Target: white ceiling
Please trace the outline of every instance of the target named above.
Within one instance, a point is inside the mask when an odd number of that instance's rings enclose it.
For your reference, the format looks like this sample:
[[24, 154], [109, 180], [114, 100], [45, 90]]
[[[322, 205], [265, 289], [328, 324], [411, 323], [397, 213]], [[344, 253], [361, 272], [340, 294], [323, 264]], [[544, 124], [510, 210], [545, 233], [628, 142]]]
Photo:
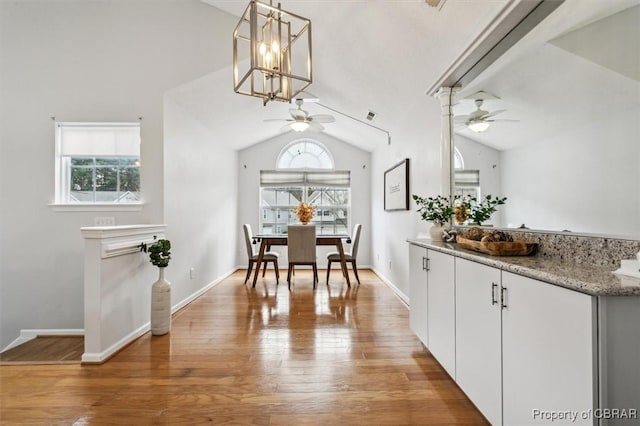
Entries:
[[453, 109], [455, 115], [468, 114], [476, 108], [472, 100], [461, 100], [480, 90], [488, 92], [501, 99], [485, 101], [482, 108], [489, 111], [507, 109], [495, 119], [515, 119], [519, 122], [494, 122], [486, 132], [476, 134], [462, 126], [455, 127], [456, 133], [499, 150], [512, 149], [585, 124], [628, 111], [640, 108], [640, 84], [637, 77], [640, 70], [640, 51], [637, 46], [640, 34], [640, 0], [610, 0], [603, 2], [580, 0], [567, 0], [557, 10], [457, 95], [458, 102]]
[[[282, 2], [283, 9], [311, 19], [313, 28], [313, 65], [314, 81], [307, 91], [326, 105], [364, 121], [369, 109], [378, 113], [371, 124], [389, 131], [393, 142], [393, 134], [406, 134], [408, 128], [415, 127], [416, 138], [420, 136], [428, 103], [437, 102], [424, 94], [426, 90], [507, 4], [507, 0], [448, 0], [440, 10], [429, 6], [422, 0], [354, 0], [348, 1], [326, 0], [291, 0]], [[261, 99], [235, 94], [232, 89], [231, 58], [232, 33], [229, 37], [229, 67], [215, 72], [173, 90], [170, 96], [235, 149], [241, 149], [279, 134], [282, 123], [264, 123], [266, 118], [286, 118], [293, 104], [272, 102], [263, 107]], [[306, 104], [304, 108], [312, 114], [333, 114], [337, 122], [324, 125], [326, 133], [369, 151], [387, 143], [387, 134], [312, 104]], [[207, 4], [239, 17], [249, 1], [205, 0]]]

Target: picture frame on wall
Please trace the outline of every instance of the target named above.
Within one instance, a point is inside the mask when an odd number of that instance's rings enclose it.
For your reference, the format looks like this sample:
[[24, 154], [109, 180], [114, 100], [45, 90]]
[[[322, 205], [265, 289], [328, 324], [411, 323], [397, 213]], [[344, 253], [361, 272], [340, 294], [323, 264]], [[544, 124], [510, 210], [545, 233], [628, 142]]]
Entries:
[[407, 158], [396, 164], [384, 172], [384, 207], [385, 211], [390, 211], [409, 210], [410, 206], [409, 187], [409, 158]]

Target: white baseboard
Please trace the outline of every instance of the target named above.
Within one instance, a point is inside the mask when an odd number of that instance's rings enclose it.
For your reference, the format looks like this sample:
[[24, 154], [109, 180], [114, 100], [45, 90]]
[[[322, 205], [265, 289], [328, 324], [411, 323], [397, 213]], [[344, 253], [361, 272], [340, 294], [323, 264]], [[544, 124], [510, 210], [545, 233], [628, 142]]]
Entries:
[[196, 299], [209, 290], [240, 269], [239, 267], [234, 267], [228, 272], [224, 274], [220, 277], [208, 284], [204, 287], [186, 298], [172, 307], [172, 313], [174, 313], [181, 309]]
[[84, 336], [84, 329], [24, 329], [20, 330], [20, 334], [18, 338], [17, 338], [1, 351], [0, 352], [3, 352], [12, 348], [18, 346], [39, 336]]
[[380, 272], [376, 269], [372, 267], [371, 270], [386, 284], [403, 303], [408, 307], [409, 305], [409, 300], [408, 296], [401, 291], [388, 279]]
[[104, 351], [99, 353], [94, 353], [84, 352], [81, 358], [81, 363], [102, 363], [108, 360], [112, 356], [124, 347], [138, 338], [150, 330], [150, 322], [147, 323], [123, 338], [116, 342]]

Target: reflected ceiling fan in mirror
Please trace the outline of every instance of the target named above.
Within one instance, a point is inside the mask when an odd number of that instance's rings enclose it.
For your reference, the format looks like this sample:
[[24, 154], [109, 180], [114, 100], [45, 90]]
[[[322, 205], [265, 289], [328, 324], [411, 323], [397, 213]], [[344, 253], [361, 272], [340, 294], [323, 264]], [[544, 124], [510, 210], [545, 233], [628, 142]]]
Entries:
[[464, 99], [473, 99], [476, 106], [476, 110], [466, 115], [454, 116], [454, 122], [458, 125], [463, 125], [470, 130], [477, 133], [483, 132], [489, 129], [492, 122], [516, 122], [520, 120], [508, 119], [496, 119], [492, 117], [507, 111], [503, 109], [490, 112], [481, 108], [485, 100], [490, 99], [500, 99], [485, 92], [479, 92]]
[[311, 115], [306, 111], [301, 108], [305, 100], [303, 99], [296, 99], [297, 108], [293, 108], [289, 110], [291, 118], [281, 119], [266, 119], [265, 122], [276, 121], [284, 121], [290, 123], [283, 126], [281, 130], [292, 130], [298, 132], [302, 132], [307, 130], [319, 132], [325, 129], [320, 123], [330, 123], [335, 121], [335, 119], [332, 115], [326, 114], [319, 114]]

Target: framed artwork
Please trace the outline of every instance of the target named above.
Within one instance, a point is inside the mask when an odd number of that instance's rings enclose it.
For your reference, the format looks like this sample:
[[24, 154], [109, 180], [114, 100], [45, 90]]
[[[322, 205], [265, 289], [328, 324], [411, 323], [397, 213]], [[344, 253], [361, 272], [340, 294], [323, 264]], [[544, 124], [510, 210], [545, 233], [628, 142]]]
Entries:
[[409, 210], [410, 197], [409, 196], [409, 159], [407, 158], [384, 172], [384, 209], [388, 211]]

